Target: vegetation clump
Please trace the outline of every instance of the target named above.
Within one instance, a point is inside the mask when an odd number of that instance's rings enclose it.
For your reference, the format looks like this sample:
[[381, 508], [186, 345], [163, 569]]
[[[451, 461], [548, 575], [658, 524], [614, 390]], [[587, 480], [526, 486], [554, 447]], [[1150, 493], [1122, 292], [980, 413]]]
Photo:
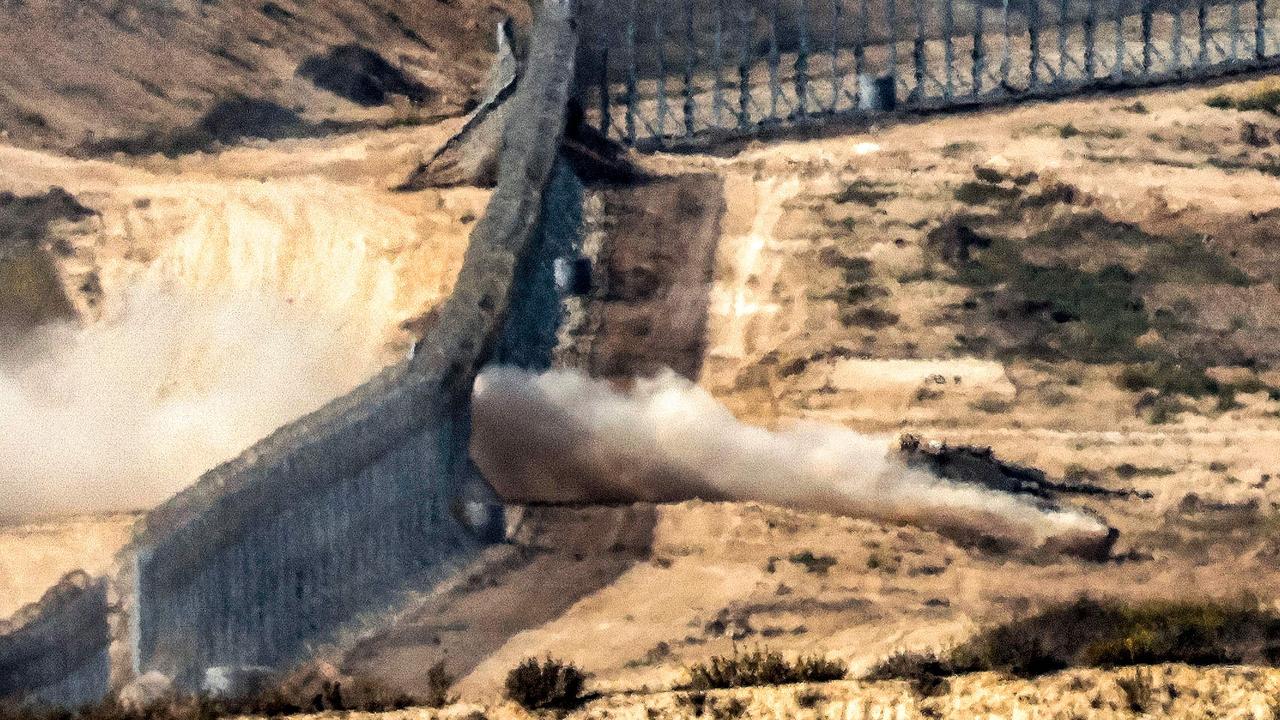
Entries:
[[1266, 83], [1242, 95], [1233, 96], [1223, 93], [1216, 94], [1204, 101], [1207, 106], [1218, 109], [1234, 109], [1240, 111], [1260, 110], [1275, 115], [1280, 115], [1280, 84], [1274, 83]]
[[172, 691], [146, 702], [127, 702], [115, 696], [74, 708], [0, 699], [0, 720], [215, 720], [245, 716], [270, 717], [308, 713], [352, 711], [378, 713], [418, 706], [441, 707], [454, 701], [447, 692], [453, 680], [444, 670], [443, 664], [436, 664], [428, 675], [435, 696], [421, 699], [393, 690], [370, 678], [326, 673], [315, 667], [301, 668], [253, 693], [238, 697], [221, 697]]
[[431, 708], [442, 708], [457, 702], [458, 697], [450, 692], [455, 679], [446, 669], [443, 661], [439, 661], [428, 669], [426, 694], [422, 699], [422, 704]]
[[838, 204], [847, 204], [851, 203], [874, 207], [882, 201], [894, 198], [895, 194], [882, 188], [887, 187], [887, 183], [877, 182], [859, 178], [835, 196], [834, 201]]
[[[971, 295], [961, 307], [973, 314], [974, 329], [988, 337], [988, 347], [966, 347], [968, 352], [1014, 352], [1044, 359], [1070, 359], [1087, 363], [1148, 362], [1175, 354], [1203, 365], [1234, 365], [1247, 361], [1244, 345], [1202, 343], [1203, 325], [1197, 318], [1201, 306], [1177, 299], [1168, 307], [1149, 307], [1147, 297], [1162, 286], [1227, 285], [1242, 288], [1257, 282], [1208, 238], [1190, 235], [1155, 235], [1132, 223], [1114, 220], [1093, 209], [1054, 214], [1050, 225], [1024, 232], [1025, 222], [1015, 226], [1002, 223], [1043, 204], [1041, 198], [1029, 196], [1002, 209], [1000, 218], [965, 212], [945, 220], [927, 236], [927, 244], [953, 271], [950, 281], [969, 288]], [[1069, 188], [1044, 190], [1047, 204], [1069, 204], [1076, 194]], [[1250, 322], [1242, 315], [1232, 330], [1244, 330]], [[984, 184], [1002, 191], [1018, 188]], [[1154, 330], [1157, 334], [1145, 342], [1142, 337]], [[995, 179], [991, 172], [980, 176]]]
[[1073, 602], [1053, 606], [1037, 614], [983, 630], [969, 640], [944, 653], [899, 652], [872, 668], [867, 679], [905, 679], [925, 685], [959, 673], [993, 671], [1021, 677], [1032, 677], [1072, 667], [1113, 667], [1165, 663], [1204, 665], [1247, 662], [1274, 665], [1280, 658], [1280, 615], [1254, 608], [1203, 602], [1148, 602], [1132, 605], [1083, 598]]
[[1131, 392], [1137, 392], [1150, 389], [1166, 394], [1179, 394], [1195, 398], [1219, 393], [1222, 389], [1219, 383], [1206, 375], [1203, 369], [1190, 367], [1177, 363], [1163, 361], [1131, 365], [1122, 369], [1116, 380], [1117, 386]]
[[916, 694], [922, 697], [931, 697], [942, 693], [949, 685], [948, 677], [959, 672], [951, 662], [930, 651], [924, 652], [897, 651], [882, 661], [870, 670], [865, 679], [873, 681], [890, 680], [907, 680]]
[[571, 710], [582, 703], [586, 675], [576, 665], [548, 657], [541, 662], [531, 657], [525, 659], [508, 673], [505, 683], [505, 696], [528, 710]]
[[1122, 389], [1132, 392], [1146, 392], [1147, 396], [1139, 402], [1139, 409], [1150, 410], [1149, 420], [1154, 424], [1166, 423], [1179, 413], [1192, 409], [1181, 398], [1216, 397], [1215, 410], [1223, 412], [1240, 407], [1236, 394], [1267, 393], [1270, 399], [1280, 399], [1280, 389], [1266, 384], [1254, 377], [1236, 382], [1220, 382], [1207, 375], [1204, 368], [1164, 360], [1126, 366], [1116, 377], [1115, 384]]
[[956, 200], [969, 205], [981, 205], [1014, 200], [1022, 194], [1021, 189], [982, 181], [971, 181], [962, 184], [955, 189], [954, 196]]
[[808, 573], [813, 573], [823, 575], [827, 574], [830, 568], [837, 564], [836, 558], [824, 555], [818, 556], [811, 551], [807, 550], [793, 555], [788, 559], [791, 563], [803, 566]]
[[1117, 686], [1121, 689], [1130, 710], [1136, 714], [1146, 713], [1152, 704], [1154, 692], [1154, 686], [1150, 673], [1135, 669], [1131, 675], [1123, 676], [1116, 679]]
[[746, 653], [740, 653], [735, 649], [731, 656], [714, 656], [705, 663], [697, 663], [689, 668], [689, 688], [702, 691], [716, 689], [789, 684], [808, 682], [824, 682], [843, 679], [847, 674], [847, 669], [843, 663], [820, 656], [800, 656], [794, 662], [787, 660], [780, 652], [758, 648]]

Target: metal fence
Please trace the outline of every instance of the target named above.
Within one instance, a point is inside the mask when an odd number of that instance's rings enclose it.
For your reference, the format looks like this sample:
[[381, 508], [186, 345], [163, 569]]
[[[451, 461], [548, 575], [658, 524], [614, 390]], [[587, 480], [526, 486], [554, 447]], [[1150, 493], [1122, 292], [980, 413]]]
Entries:
[[1276, 31], [1280, 21], [1268, 0], [1002, 0], [784, 0], [587, 0], [581, 9], [582, 44], [578, 70], [579, 95], [589, 122], [614, 139], [642, 149], [673, 146], [720, 137], [752, 134], [768, 128], [815, 124], [900, 110], [939, 109], [1202, 77], [1270, 65], [1277, 56]]

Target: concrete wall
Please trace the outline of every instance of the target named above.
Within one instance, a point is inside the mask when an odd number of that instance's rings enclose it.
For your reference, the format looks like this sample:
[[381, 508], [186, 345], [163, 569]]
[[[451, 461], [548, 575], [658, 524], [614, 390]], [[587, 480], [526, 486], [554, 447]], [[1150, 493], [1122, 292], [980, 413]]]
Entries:
[[[469, 422], [466, 404], [429, 407], [423, 427], [402, 440], [376, 461], [348, 476], [326, 477], [320, 467], [309, 468], [315, 481], [284, 496], [276, 474], [216, 504], [200, 516], [141, 549], [137, 569], [138, 612], [136, 642], [139, 672], [160, 672], [191, 688], [198, 685], [206, 668], [217, 666], [286, 666], [304, 656], [307, 649], [330, 639], [355, 616], [392, 605], [401, 591], [428, 589], [474, 558], [479, 550], [502, 537], [500, 506], [477, 474], [467, 454]], [[491, 353], [493, 361], [533, 368], [549, 367], [562, 303], [553, 272], [554, 258], [574, 252], [582, 187], [565, 164], [557, 162], [545, 194], [544, 218], [513, 274], [510, 306]]]
[[[46, 620], [0, 638], [0, 677], [15, 678], [0, 694], [28, 694], [73, 705], [125, 684], [140, 673], [160, 671], [184, 687], [197, 688], [208, 666], [289, 666], [364, 614], [385, 608], [403, 590], [430, 587], [499, 536], [502, 523], [490, 491], [476, 475], [467, 454], [467, 407], [475, 372], [492, 358], [537, 367], [549, 364], [560, 308], [552, 267], [553, 257], [575, 243], [574, 203], [580, 203], [581, 186], [558, 158], [576, 51], [572, 0], [541, 0], [527, 63], [502, 140], [497, 188], [475, 229], [454, 291], [417, 355], [318, 411], [280, 429], [233, 460], [213, 470], [146, 517], [135, 541], [122, 552], [117, 574], [94, 582], [75, 612], [49, 605]], [[78, 633], [74, 652], [59, 644], [58, 618], [72, 618], [95, 631]], [[43, 669], [20, 672], [22, 661]]]
[[0, 632], [0, 697], [33, 693], [38, 700], [76, 705], [96, 699], [106, 687], [109, 670], [106, 648], [108, 640], [106, 580], [102, 578], [91, 578], [82, 571], [68, 575], [44, 595], [39, 602], [20, 611], [9, 628]]

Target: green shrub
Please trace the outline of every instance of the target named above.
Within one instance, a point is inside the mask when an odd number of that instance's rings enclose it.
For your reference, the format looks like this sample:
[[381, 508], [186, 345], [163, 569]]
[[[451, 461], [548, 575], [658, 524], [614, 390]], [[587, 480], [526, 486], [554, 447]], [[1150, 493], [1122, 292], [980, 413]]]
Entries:
[[1235, 109], [1241, 111], [1261, 110], [1273, 114], [1280, 115], [1280, 84], [1272, 82], [1258, 86], [1242, 95], [1236, 96], [1220, 93], [1212, 96], [1205, 101], [1206, 106], [1218, 109]]
[[540, 663], [535, 657], [525, 659], [508, 673], [505, 684], [506, 697], [529, 710], [551, 709], [556, 710], [571, 710], [582, 703], [585, 675], [577, 666], [548, 657]]
[[1160, 361], [1128, 366], [1122, 369], [1115, 382], [1120, 388], [1133, 392], [1138, 392], [1150, 389], [1165, 394], [1179, 394], [1196, 398], [1220, 393], [1219, 383], [1207, 376], [1202, 368], [1189, 367], [1178, 363]]
[[1205, 105], [1212, 108], [1219, 109], [1229, 109], [1234, 106], [1234, 102], [1232, 98], [1227, 95], [1222, 93], [1218, 93], [1210, 97], [1205, 101]]
[[887, 186], [885, 183], [863, 179], [859, 179], [852, 183], [834, 197], [834, 201], [839, 204], [854, 203], [874, 207], [880, 202], [895, 197], [894, 193], [880, 189]]
[[1114, 468], [1114, 471], [1118, 477], [1126, 480], [1141, 476], [1144, 477], [1163, 477], [1171, 475], [1175, 473], [1174, 469], [1164, 466], [1144, 467], [1140, 467], [1130, 463], [1122, 463]]
[[736, 649], [731, 656], [714, 656], [705, 663], [698, 663], [688, 668], [689, 678], [688, 687], [695, 690], [706, 690], [756, 686], [777, 685], [807, 682], [824, 682], [842, 679], [847, 676], [847, 670], [843, 663], [820, 656], [801, 656], [794, 662], [789, 661], [779, 652], [758, 648], [741, 655]]
[[874, 307], [864, 307], [842, 313], [840, 317], [841, 323], [847, 327], [862, 327], [874, 330], [878, 330], [895, 325], [900, 321], [900, 316], [894, 312]]
[[962, 141], [958, 142], [952, 142], [943, 146], [940, 152], [943, 157], [952, 158], [957, 158], [970, 153], [980, 150], [981, 146], [976, 143], [969, 141]]
[[1215, 409], [1220, 413], [1241, 407], [1236, 394], [1250, 394], [1266, 391], [1270, 399], [1278, 396], [1278, 390], [1255, 378], [1248, 378], [1239, 382], [1225, 383], [1219, 382], [1208, 376], [1203, 369], [1168, 361], [1158, 361], [1124, 367], [1114, 381], [1117, 386], [1130, 392], [1155, 391], [1157, 395], [1142, 402], [1150, 409], [1149, 420], [1154, 424], [1161, 424], [1174, 418], [1178, 413], [1191, 409], [1179, 400], [1178, 396], [1197, 398], [1208, 396], [1216, 396]]
[[983, 205], [1011, 201], [1019, 197], [1022, 193], [1021, 189], [1014, 187], [1007, 187], [997, 184], [970, 181], [959, 185], [954, 193], [955, 199], [969, 205]]
[[788, 559], [791, 563], [803, 566], [808, 573], [813, 573], [823, 575], [827, 574], [830, 568], [836, 565], [839, 562], [833, 556], [815, 556], [812, 551], [807, 550], [801, 553], [794, 554]]
[[[1030, 242], [997, 236], [973, 260], [957, 268], [956, 280], [979, 291], [999, 291], [1006, 295], [1017, 320], [1034, 323], [1034, 330], [1019, 329], [1026, 334], [1033, 351], [1048, 357], [1066, 357], [1087, 362], [1105, 362], [1134, 356], [1136, 339], [1148, 331], [1150, 326], [1135, 275], [1120, 265], [1109, 265], [1093, 272], [1071, 265], [1042, 265], [1026, 261], [1022, 253]], [[1063, 244], [1079, 237], [1084, 230], [1073, 225], [1061, 229], [1062, 235], [1037, 239], [1036, 243]]]

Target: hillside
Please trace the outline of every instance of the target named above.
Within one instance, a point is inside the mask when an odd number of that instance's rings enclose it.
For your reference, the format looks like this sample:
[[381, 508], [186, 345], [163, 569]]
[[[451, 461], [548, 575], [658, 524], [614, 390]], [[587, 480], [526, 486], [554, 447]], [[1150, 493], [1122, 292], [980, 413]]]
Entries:
[[[202, 146], [215, 141], [235, 142], [238, 135], [273, 137], [321, 133], [353, 124], [388, 125], [459, 113], [468, 106], [487, 73], [496, 22], [509, 13], [523, 26], [528, 20], [528, 5], [520, 0], [472, 0], [413, 2], [393, 0], [310, 3], [293, 1], [223, 0], [214, 3], [197, 0], [21, 0], [0, 5], [0, 31], [8, 40], [0, 48], [0, 65], [13, 70], [0, 77], [0, 137], [25, 147], [96, 152], [118, 149], [146, 152]], [[301, 64], [314, 58], [330, 58], [329, 75], [298, 74]], [[363, 51], [328, 56], [332, 48], [355, 45]]]
[[[28, 322], [11, 325], [0, 311], [0, 338], [0, 427], [2, 517], [146, 509], [280, 425], [345, 392], [404, 355], [453, 284], [470, 228], [482, 212], [489, 191], [473, 188], [403, 194], [388, 189], [454, 126], [448, 124], [277, 142], [269, 146], [124, 163], [80, 159], [0, 146], [0, 184], [16, 214], [32, 222], [13, 240], [17, 253], [0, 252], [0, 271], [26, 278], [23, 257], [41, 258], [51, 269], [43, 283], [0, 284], [0, 308], [33, 306], [32, 298], [54, 292], [68, 311], [42, 318], [50, 322], [34, 332]], [[88, 211], [72, 218], [48, 216], [47, 207], [65, 195]], [[41, 590], [30, 588], [13, 605], [35, 600]], [[71, 570], [60, 563], [40, 575]]]
[[[442, 657], [461, 674], [464, 696], [490, 697], [506, 669], [522, 656], [550, 653], [580, 662], [606, 690], [666, 686], [684, 664], [742, 643], [829, 652], [863, 667], [898, 647], [941, 647], [980, 626], [1084, 593], [1129, 598], [1254, 596], [1270, 603], [1278, 576], [1274, 543], [1277, 406], [1272, 303], [1278, 278], [1267, 252], [1276, 235], [1277, 180], [1267, 171], [1280, 122], [1271, 113], [1210, 107], [1213, 96], [1250, 97], [1267, 85], [1247, 80], [1210, 89], [1176, 89], [1029, 106], [970, 116], [933, 118], [827, 139], [749, 146], [730, 156], [656, 156], [645, 165], [657, 173], [711, 173], [723, 181], [726, 204], [707, 287], [681, 286], [677, 298], [706, 298], [707, 316], [702, 354], [692, 359], [700, 383], [744, 419], [772, 428], [806, 420], [883, 433], [913, 432], [927, 439], [991, 445], [999, 456], [1043, 468], [1059, 479], [1131, 494], [1071, 497], [1071, 503], [1094, 509], [1122, 532], [1114, 560], [1100, 564], [999, 555], [960, 546], [922, 530], [737, 504], [658, 506], [649, 553], [584, 528], [631, 526], [578, 510], [574, 542], [529, 540], [518, 558], [475, 570], [473, 586], [432, 597], [356, 647], [351, 666], [410, 686], [422, 680], [414, 671]], [[615, 357], [616, 347], [657, 347], [669, 339], [662, 306], [649, 317], [630, 295], [597, 299], [606, 323], [579, 340], [578, 358]], [[572, 573], [574, 602], [531, 603], [527, 622], [512, 619], [504, 645], [468, 642], [489, 617], [479, 610], [536, 595], [540, 577]], [[636, 260], [637, 273], [681, 263], [679, 245], [667, 241], [650, 261]], [[836, 560], [824, 574], [789, 559], [807, 553]], [[604, 366], [621, 378], [627, 366]]]
[[[640, 161], [651, 173], [711, 175], [724, 201], [669, 206], [682, 213], [722, 207], [710, 227], [709, 264], [681, 274], [697, 317], [678, 328], [651, 322], [634, 296], [593, 298], [628, 310], [579, 338], [583, 357], [681, 332], [680, 366], [743, 420], [774, 429], [808, 419], [872, 433], [991, 445], [999, 455], [1088, 487], [1134, 493], [1071, 496], [1121, 530], [1116, 556], [1103, 563], [989, 551], [910, 526], [737, 502], [527, 509], [513, 514], [511, 539], [437, 592], [424, 594], [326, 653], [347, 668], [414, 691], [434, 661], [444, 659], [466, 701], [493, 702], [506, 671], [522, 657], [550, 653], [582, 664], [600, 692], [639, 693], [671, 687], [689, 663], [748, 644], [826, 653], [861, 670], [898, 648], [941, 648], [982, 627], [1085, 593], [1126, 599], [1249, 596], [1273, 606], [1280, 568], [1275, 537], [1280, 360], [1275, 343], [1280, 267], [1270, 258], [1280, 229], [1279, 121], [1273, 111], [1224, 107], [1266, 95], [1267, 83], [1246, 79], [1211, 88], [1179, 88], [928, 118], [822, 139], [748, 145], [725, 155], [659, 155]], [[468, 228], [483, 209], [486, 190], [387, 191], [453, 124], [257, 143], [212, 155], [84, 160], [11, 146], [0, 148], [0, 188], [28, 198], [61, 186], [93, 215], [55, 218], [35, 242], [54, 259], [69, 302], [89, 328], [119, 320], [133, 285], [176, 288], [213, 301], [213, 321], [181, 325], [180, 341], [158, 354], [199, 370], [144, 385], [157, 400], [215, 398], [234, 383], [240, 347], [275, 348], [234, 422], [202, 424], [209, 446], [128, 485], [156, 499], [277, 424], [355, 384], [404, 352], [451, 286]], [[930, 716], [1014, 713], [1013, 704], [1052, 697], [1030, 715], [1128, 714], [1115, 675], [1091, 671], [1050, 677], [1036, 687], [982, 675], [956, 682], [952, 695], [930, 701]], [[1278, 681], [1270, 670], [1161, 668], [1162, 700], [1189, 718], [1211, 706], [1265, 718]], [[1, 614], [39, 595], [38, 577], [96, 562], [124, 535], [128, 521], [113, 517], [91, 533], [78, 525], [0, 573]], [[920, 708], [905, 683], [827, 686], [817, 714], [846, 716], [870, 705], [909, 716]], [[583, 717], [689, 715], [678, 696], [636, 694], [602, 698]], [[71, 468], [95, 482], [146, 457], [171, 461], [178, 429], [136, 455]], [[286, 308], [255, 334], [220, 335], [239, 328], [238, 293]], [[794, 688], [740, 693], [761, 717], [792, 716]], [[66, 131], [14, 133], [9, 141], [66, 149], [80, 142], [69, 110]], [[332, 362], [316, 383], [297, 383], [298, 346]], [[649, 246], [666, 266], [680, 266], [680, 242]], [[26, 467], [0, 479], [17, 489], [39, 476]], [[677, 213], [652, 226], [667, 230], [687, 219]], [[102, 433], [122, 426], [109, 414], [98, 418]], [[77, 547], [96, 532], [104, 537], [97, 548]], [[68, 367], [97, 367], [92, 352]], [[22, 460], [40, 454], [0, 444]], [[295, 392], [278, 404], [282, 377]], [[254, 345], [279, 333], [290, 342]], [[483, 708], [458, 706], [450, 718]]]

